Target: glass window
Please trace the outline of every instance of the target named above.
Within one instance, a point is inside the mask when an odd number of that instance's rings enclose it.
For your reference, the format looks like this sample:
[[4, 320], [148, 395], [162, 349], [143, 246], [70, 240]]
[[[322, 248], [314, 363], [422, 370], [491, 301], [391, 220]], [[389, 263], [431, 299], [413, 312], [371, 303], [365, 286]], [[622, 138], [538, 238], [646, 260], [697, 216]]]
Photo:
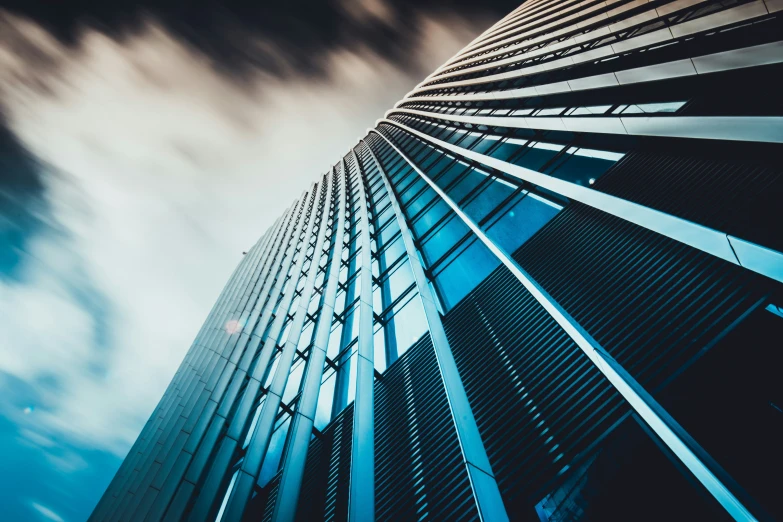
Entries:
[[436, 178], [433, 178], [437, 185], [442, 188], [447, 186], [451, 183], [456, 179], [470, 167], [461, 161], [456, 163], [448, 169], [441, 175]]
[[450, 309], [482, 281], [501, 263], [488, 249], [485, 245], [476, 239], [473, 239], [471, 244], [458, 256], [439, 272], [436, 281], [446, 308]]
[[527, 142], [523, 140], [508, 139], [502, 141], [497, 147], [491, 151], [490, 156], [503, 161], [508, 161], [511, 156], [516, 153], [517, 150]]
[[482, 182], [486, 179], [486, 175], [483, 175], [475, 171], [474, 169], [470, 169], [455, 185], [449, 188], [442, 187], [446, 192], [454, 201], [459, 202]]
[[261, 413], [266, 400], [267, 395], [265, 393], [260, 399], [255, 411], [254, 415], [243, 442], [242, 449], [246, 448], [249, 444], [251, 440], [258, 422]]
[[322, 431], [331, 420], [332, 405], [335, 389], [336, 375], [333, 369], [328, 369], [325, 373], [326, 379], [321, 383], [314, 423], [315, 428]]
[[581, 115], [602, 115], [606, 113], [612, 106], [591, 106], [587, 107], [577, 107], [567, 114], [572, 116]]
[[416, 179], [406, 188], [400, 194], [399, 200], [403, 207], [415, 196], [419, 193], [419, 192], [427, 183], [417, 174]]
[[409, 204], [405, 208], [407, 216], [414, 216], [417, 214], [431, 202], [437, 195], [434, 190], [433, 190], [428, 186], [421, 194], [409, 202]]
[[497, 142], [499, 138], [492, 136], [485, 136], [474, 145], [471, 150], [478, 153], [485, 154], [487, 153], [487, 150], [494, 146]]
[[277, 345], [284, 345], [288, 338], [288, 335], [292, 326], [293, 320], [287, 320], [285, 325], [277, 339]]
[[425, 235], [429, 229], [433, 226], [444, 216], [449, 212], [450, 208], [447, 203], [438, 197], [438, 201], [430, 208], [420, 216], [416, 220], [413, 224], [413, 230], [417, 237], [421, 237]]
[[259, 476], [258, 484], [263, 487], [274, 477], [278, 470], [287, 436], [290, 426], [290, 417], [286, 414], [287, 418], [274, 432], [271, 437], [269, 445]]
[[388, 302], [392, 302], [413, 284], [414, 281], [412, 271], [408, 260], [406, 259], [394, 269], [394, 270], [389, 276], [387, 280], [389, 294], [388, 298]]
[[282, 398], [283, 404], [288, 404], [298, 393], [305, 366], [305, 362], [303, 359], [299, 358], [294, 364], [289, 375]]
[[225, 494], [222, 501], [218, 512], [216, 517], [215, 522], [219, 522], [222, 520], [228, 501], [236, 483], [237, 478], [239, 473], [239, 468], [233, 474], [228, 486]]
[[277, 350], [273, 356], [274, 357], [267, 371], [266, 377], [263, 386], [267, 390], [274, 377], [279, 361], [279, 352]]
[[560, 211], [560, 207], [544, 199], [531, 194], [525, 195], [509, 210], [503, 213], [487, 230], [487, 235], [508, 253], [512, 253], [531, 237]]
[[314, 329], [315, 323], [309, 320], [300, 336], [297, 346], [297, 351], [304, 351], [311, 342]]
[[657, 103], [639, 104], [634, 104], [626, 106], [620, 106], [624, 109], [614, 111], [615, 113], [620, 112], [624, 115], [631, 114], [669, 113], [673, 113], [680, 109], [685, 103], [684, 101], [680, 102]]
[[382, 246], [397, 234], [400, 230], [399, 224], [396, 219], [382, 229], [378, 235], [378, 242], [380, 246]]
[[558, 153], [564, 148], [562, 145], [557, 145], [540, 142], [537, 142], [523, 148], [511, 161], [514, 164], [533, 170], [538, 171]]
[[470, 202], [463, 206], [464, 212], [476, 222], [479, 222], [510, 196], [516, 189], [516, 187], [501, 180], [492, 179], [485, 183], [485, 186]]
[[443, 225], [423, 243], [422, 249], [426, 258], [430, 263], [434, 263], [463, 237], [469, 232], [469, 228], [458, 218], [453, 213], [451, 218]]
[[411, 345], [413, 345], [428, 329], [426, 318], [420, 297], [417, 293], [396, 312], [390, 322], [393, 324], [394, 340], [396, 347], [398, 357], [403, 355]]
[[405, 247], [401, 236], [397, 236], [395, 240], [384, 248], [381, 254], [382, 259], [385, 267], [391, 266], [400, 256], [405, 254]]
[[380, 327], [375, 332], [373, 337], [374, 349], [374, 367], [379, 373], [383, 373], [387, 367], [386, 356], [386, 348], [384, 327]]
[[543, 172], [554, 177], [580, 185], [587, 186], [592, 184], [615, 163], [621, 158], [624, 154], [575, 147], [571, 147], [561, 157], [558, 161]]

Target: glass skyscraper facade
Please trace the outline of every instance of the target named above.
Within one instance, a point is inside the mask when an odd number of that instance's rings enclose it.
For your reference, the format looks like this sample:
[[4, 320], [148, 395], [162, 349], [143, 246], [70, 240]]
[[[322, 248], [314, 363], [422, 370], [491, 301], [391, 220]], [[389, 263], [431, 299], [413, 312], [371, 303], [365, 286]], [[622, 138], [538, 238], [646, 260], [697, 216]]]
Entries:
[[489, 29], [416, 87], [292, 204], [241, 260], [161, 400], [91, 517], [94, 521], [495, 520], [569, 521], [606, 520], [783, 520], [780, 471], [783, 467], [783, 147], [783, 2], [779, 0], [529, 0]]

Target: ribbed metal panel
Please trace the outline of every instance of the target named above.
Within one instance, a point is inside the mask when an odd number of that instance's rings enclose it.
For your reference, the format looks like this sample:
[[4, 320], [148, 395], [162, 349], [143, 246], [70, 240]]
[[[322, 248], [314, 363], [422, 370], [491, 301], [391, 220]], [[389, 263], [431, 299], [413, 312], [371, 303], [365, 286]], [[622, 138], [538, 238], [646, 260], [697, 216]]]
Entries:
[[628, 154], [597, 181], [594, 188], [737, 236], [783, 252], [783, 237], [779, 232], [779, 223], [783, 223], [783, 174], [781, 150], [777, 147], [740, 145], [726, 142], [717, 148], [714, 143], [703, 143], [690, 139], [688, 143], [666, 141], [664, 150], [651, 150], [635, 151]]
[[462, 461], [456, 430], [450, 414], [446, 395], [430, 337], [426, 334], [386, 371], [375, 387], [376, 451], [376, 515], [377, 521], [390, 520], [475, 520], [478, 516], [466, 469]]
[[304, 479], [297, 509], [297, 520], [304, 522], [314, 520], [347, 520], [351, 453], [351, 441], [353, 421], [353, 404], [351, 404], [336, 417], [322, 433], [322, 437], [313, 439], [309, 447]]
[[[736, 320], [763, 295], [759, 284], [761, 278], [734, 265], [599, 211], [580, 204], [571, 204], [517, 252], [513, 256], [571, 315], [645, 387], [653, 392], [685, 364], [689, 362], [717, 336]], [[637, 184], [635, 179], [627, 178], [627, 184]]]
[[244, 514], [243, 520], [248, 521], [254, 521], [271, 522], [274, 511], [282, 470], [274, 476], [265, 487], [260, 490], [252, 497]]
[[444, 325], [492, 465], [501, 488], [509, 515], [514, 519], [527, 519], [535, 516], [534, 506], [542, 484], [556, 477], [557, 473], [570, 463], [625, 413], [620, 397], [567, 335], [505, 268], [499, 268], [444, 317]]
[[[571, 204], [514, 254], [515, 259], [651, 392], [664, 384], [762, 296], [754, 277], [737, 267], [583, 205]], [[544, 484], [551, 482], [566, 465], [570, 466], [627, 411], [617, 394], [559, 327], [507, 271], [501, 267], [444, 317], [444, 324], [511, 517], [534, 517], [533, 506]]]

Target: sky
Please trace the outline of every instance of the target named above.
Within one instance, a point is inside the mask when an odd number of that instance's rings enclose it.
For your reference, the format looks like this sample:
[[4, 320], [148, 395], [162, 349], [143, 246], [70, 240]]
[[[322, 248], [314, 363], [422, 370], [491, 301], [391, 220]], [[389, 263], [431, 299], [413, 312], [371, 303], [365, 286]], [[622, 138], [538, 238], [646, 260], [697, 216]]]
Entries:
[[152, 411], [235, 265], [275, 218], [420, 80], [518, 4], [510, 1], [305, 0], [286, 2], [234, 2], [163, 0], [159, 2], [0, 0], [0, 503], [3, 521], [85, 521]]

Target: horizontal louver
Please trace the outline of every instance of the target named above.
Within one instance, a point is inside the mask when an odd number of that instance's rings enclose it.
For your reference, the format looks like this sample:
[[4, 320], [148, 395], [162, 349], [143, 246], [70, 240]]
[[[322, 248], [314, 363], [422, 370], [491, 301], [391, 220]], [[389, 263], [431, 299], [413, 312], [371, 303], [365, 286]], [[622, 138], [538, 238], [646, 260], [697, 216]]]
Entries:
[[376, 520], [381, 521], [420, 520], [474, 520], [478, 516], [447, 400], [430, 337], [426, 334], [388, 369], [375, 385], [376, 457]]

